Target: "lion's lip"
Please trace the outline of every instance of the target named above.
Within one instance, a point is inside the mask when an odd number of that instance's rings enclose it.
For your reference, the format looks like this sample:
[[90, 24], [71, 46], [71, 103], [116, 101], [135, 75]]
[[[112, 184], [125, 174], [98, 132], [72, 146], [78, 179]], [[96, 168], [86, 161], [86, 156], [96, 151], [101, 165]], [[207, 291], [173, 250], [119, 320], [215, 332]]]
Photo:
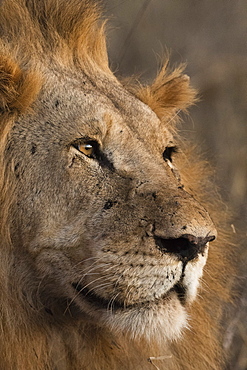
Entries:
[[[92, 305], [96, 306], [102, 309], [109, 309], [111, 302], [95, 294], [93, 290], [90, 290], [86, 287], [84, 287], [80, 284], [76, 283], [72, 283], [73, 288], [82, 296]], [[124, 305], [123, 305], [116, 301], [115, 300], [113, 305], [114, 309], [119, 309], [124, 308]]]
[[97, 295], [93, 290], [89, 290], [87, 287], [83, 287], [80, 283], [72, 283], [73, 288], [88, 302], [95, 307], [106, 310], [110, 309], [115, 311], [118, 310], [124, 310], [142, 306], [147, 306], [156, 302], [157, 303], [168, 298], [169, 295], [173, 292], [175, 292], [181, 304], [185, 306], [186, 296], [186, 288], [180, 283], [175, 285], [159, 299], [155, 301], [149, 302], [151, 301], [139, 302], [131, 305], [127, 305], [118, 301], [114, 300], [113, 302]]

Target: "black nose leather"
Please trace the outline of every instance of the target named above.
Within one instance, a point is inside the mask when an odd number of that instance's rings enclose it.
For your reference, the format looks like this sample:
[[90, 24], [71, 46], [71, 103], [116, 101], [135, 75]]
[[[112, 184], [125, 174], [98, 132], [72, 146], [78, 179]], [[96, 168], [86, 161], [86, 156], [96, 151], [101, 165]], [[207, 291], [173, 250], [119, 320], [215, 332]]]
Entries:
[[203, 254], [206, 248], [206, 244], [214, 240], [216, 238], [213, 235], [204, 237], [196, 237], [192, 235], [188, 234], [183, 234], [180, 238], [172, 239], [166, 239], [159, 237], [155, 236], [155, 241], [157, 246], [161, 251], [163, 253], [168, 253], [173, 254], [177, 256], [184, 261], [188, 261], [192, 260], [198, 256], [199, 254]]

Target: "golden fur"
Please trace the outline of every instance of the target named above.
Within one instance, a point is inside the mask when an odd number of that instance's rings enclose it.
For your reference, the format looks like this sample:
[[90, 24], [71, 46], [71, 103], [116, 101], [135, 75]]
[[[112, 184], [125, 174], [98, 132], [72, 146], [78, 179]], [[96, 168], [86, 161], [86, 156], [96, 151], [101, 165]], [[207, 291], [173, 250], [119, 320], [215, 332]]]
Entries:
[[[98, 20], [99, 14], [98, 6], [88, 0], [2, 0], [0, 7], [0, 167], [0, 225], [1, 237], [0, 282], [1, 321], [0, 334], [0, 365], [2, 369], [21, 370], [96, 370], [145, 369], [188, 370], [221, 369], [223, 365], [221, 329], [222, 309], [229, 298], [231, 242], [223, 227], [226, 217], [216, 193], [207, 178], [207, 165], [188, 149], [181, 138], [175, 138], [181, 150], [174, 158], [176, 170], [169, 158], [162, 159], [162, 151], [173, 143], [178, 111], [185, 110], [195, 101], [195, 94], [181, 68], [169, 73], [166, 64], [151, 86], [132, 86], [125, 90], [109, 69], [105, 44], [104, 27]], [[160, 279], [170, 285], [176, 273], [182, 275], [181, 261], [171, 253], [162, 253], [151, 239], [162, 234], [162, 238], [178, 239], [181, 227], [197, 233], [202, 229], [212, 233], [213, 225], [204, 207], [210, 212], [218, 231], [217, 240], [212, 243], [202, 279], [201, 273], [206, 260], [206, 250], [183, 266], [189, 293], [182, 294], [187, 303], [182, 303], [171, 285], [165, 291]], [[94, 291], [103, 302], [108, 301], [107, 309], [93, 310], [94, 304], [86, 299]], [[92, 156], [84, 154], [85, 144], [95, 148]], [[193, 281], [194, 277], [202, 282], [196, 298], [196, 288]], [[86, 297], [81, 297], [88, 285]]]

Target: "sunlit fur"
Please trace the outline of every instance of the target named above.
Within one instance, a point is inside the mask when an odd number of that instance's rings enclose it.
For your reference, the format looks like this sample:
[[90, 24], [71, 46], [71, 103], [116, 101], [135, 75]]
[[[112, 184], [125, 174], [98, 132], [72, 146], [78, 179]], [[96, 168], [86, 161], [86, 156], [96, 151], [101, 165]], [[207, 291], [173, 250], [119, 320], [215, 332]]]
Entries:
[[[105, 81], [110, 81], [121, 92], [122, 87], [109, 70], [104, 33], [104, 22], [99, 22], [99, 9], [91, 0], [2, 0], [0, 4], [0, 216], [1, 247], [0, 254], [0, 309], [1, 313], [0, 336], [0, 367], [4, 369], [23, 370], [99, 370], [142, 369], [189, 370], [222, 369], [223, 358], [221, 321], [224, 304], [228, 301], [232, 270], [230, 262], [232, 246], [226, 212], [208, 178], [209, 174], [207, 164], [199, 159], [197, 153], [181, 139], [177, 139], [181, 147], [177, 165], [180, 171], [183, 185], [209, 212], [218, 230], [217, 241], [210, 246], [208, 260], [201, 278], [206, 256], [186, 267], [186, 284], [191, 287], [191, 296], [185, 309], [172, 294], [164, 306], [152, 308], [156, 302], [149, 305], [149, 310], [127, 310], [125, 315], [117, 313], [112, 317], [110, 310], [104, 318], [94, 322], [73, 318], [72, 304], [81, 305], [79, 298], [71, 288], [67, 296], [72, 297], [62, 317], [54, 321], [48, 310], [39, 303], [39, 290], [48, 275], [55, 278], [57, 271], [50, 271], [50, 262], [54, 257], [54, 265], [63, 270], [65, 282], [70, 278], [62, 259], [49, 251], [50, 238], [54, 237], [54, 244], [77, 243], [75, 236], [70, 231], [70, 225], [61, 225], [60, 235], [51, 224], [49, 230], [43, 227], [43, 235], [40, 231], [32, 238], [31, 255], [26, 260], [17, 258], [22, 252], [14, 247], [20, 243], [21, 220], [25, 220], [25, 208], [19, 215], [17, 196], [22, 179], [21, 170], [16, 163], [19, 152], [13, 156], [13, 140], [20, 141], [13, 134], [14, 125], [20, 137], [22, 131], [18, 126], [19, 122], [32, 122], [32, 115], [35, 115], [39, 96], [45, 101], [47, 86], [52, 86], [53, 76], [61, 70], [61, 81], [75, 81], [85, 74], [99, 92], [106, 90]], [[138, 103], [138, 115], [143, 109], [143, 117], [151, 115], [148, 105], [156, 114], [165, 129], [173, 134], [177, 133], [177, 116], [180, 110], [186, 110], [195, 100], [195, 94], [181, 68], [170, 71], [166, 63], [151, 86], [134, 85], [125, 87], [144, 104]], [[116, 271], [112, 272], [107, 260], [94, 259], [89, 262], [84, 274], [96, 273], [105, 269], [106, 275], [100, 278], [100, 283], [108, 283], [112, 286]], [[38, 273], [44, 276], [37, 288], [33, 275], [33, 264]], [[129, 288], [125, 304], [135, 302], [135, 296]], [[107, 297], [109, 293], [107, 285], [94, 287]], [[30, 173], [30, 182], [34, 177], [42, 179], [44, 173]], [[20, 159], [27, 169], [31, 163], [27, 156]], [[40, 242], [43, 246], [42, 259], [36, 252]], [[121, 255], [127, 271], [131, 261]], [[163, 261], [166, 269], [175, 261], [168, 259]], [[148, 139], [155, 149], [155, 132]], [[41, 204], [40, 212], [50, 208], [47, 200], [47, 204]], [[75, 160], [74, 148], [71, 153], [71, 168]], [[30, 201], [22, 192], [23, 204]], [[65, 88], [62, 92], [65, 103], [67, 98]], [[132, 246], [129, 240], [129, 245], [121, 244], [131, 250]], [[23, 236], [23, 248], [28, 244]], [[197, 288], [201, 279], [201, 284], [196, 298]], [[109, 128], [114, 124], [108, 119]], [[148, 165], [144, 155], [143, 164]], [[27, 147], [33, 144], [27, 140]], [[75, 220], [71, 214], [71, 224]], [[122, 233], [115, 242], [122, 238]], [[109, 220], [109, 231], [112, 226]], [[147, 267], [145, 273], [150, 274]]]

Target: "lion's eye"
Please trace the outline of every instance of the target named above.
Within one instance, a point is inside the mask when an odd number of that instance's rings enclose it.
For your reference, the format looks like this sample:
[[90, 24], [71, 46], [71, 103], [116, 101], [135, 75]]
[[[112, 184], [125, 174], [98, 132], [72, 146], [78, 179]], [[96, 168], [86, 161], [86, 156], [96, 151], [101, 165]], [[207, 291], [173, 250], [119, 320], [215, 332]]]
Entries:
[[94, 149], [92, 144], [84, 143], [83, 144], [79, 144], [77, 145], [77, 149], [82, 153], [89, 157], [91, 157], [93, 155]]
[[172, 157], [173, 153], [176, 153], [178, 151], [176, 146], [172, 146], [170, 147], [166, 147], [166, 148], [163, 153], [163, 158], [165, 161], [169, 161], [172, 162]]
[[85, 155], [90, 158], [95, 158], [98, 146], [98, 144], [96, 141], [92, 140], [88, 141], [77, 141], [73, 143], [73, 145], [77, 150]]

